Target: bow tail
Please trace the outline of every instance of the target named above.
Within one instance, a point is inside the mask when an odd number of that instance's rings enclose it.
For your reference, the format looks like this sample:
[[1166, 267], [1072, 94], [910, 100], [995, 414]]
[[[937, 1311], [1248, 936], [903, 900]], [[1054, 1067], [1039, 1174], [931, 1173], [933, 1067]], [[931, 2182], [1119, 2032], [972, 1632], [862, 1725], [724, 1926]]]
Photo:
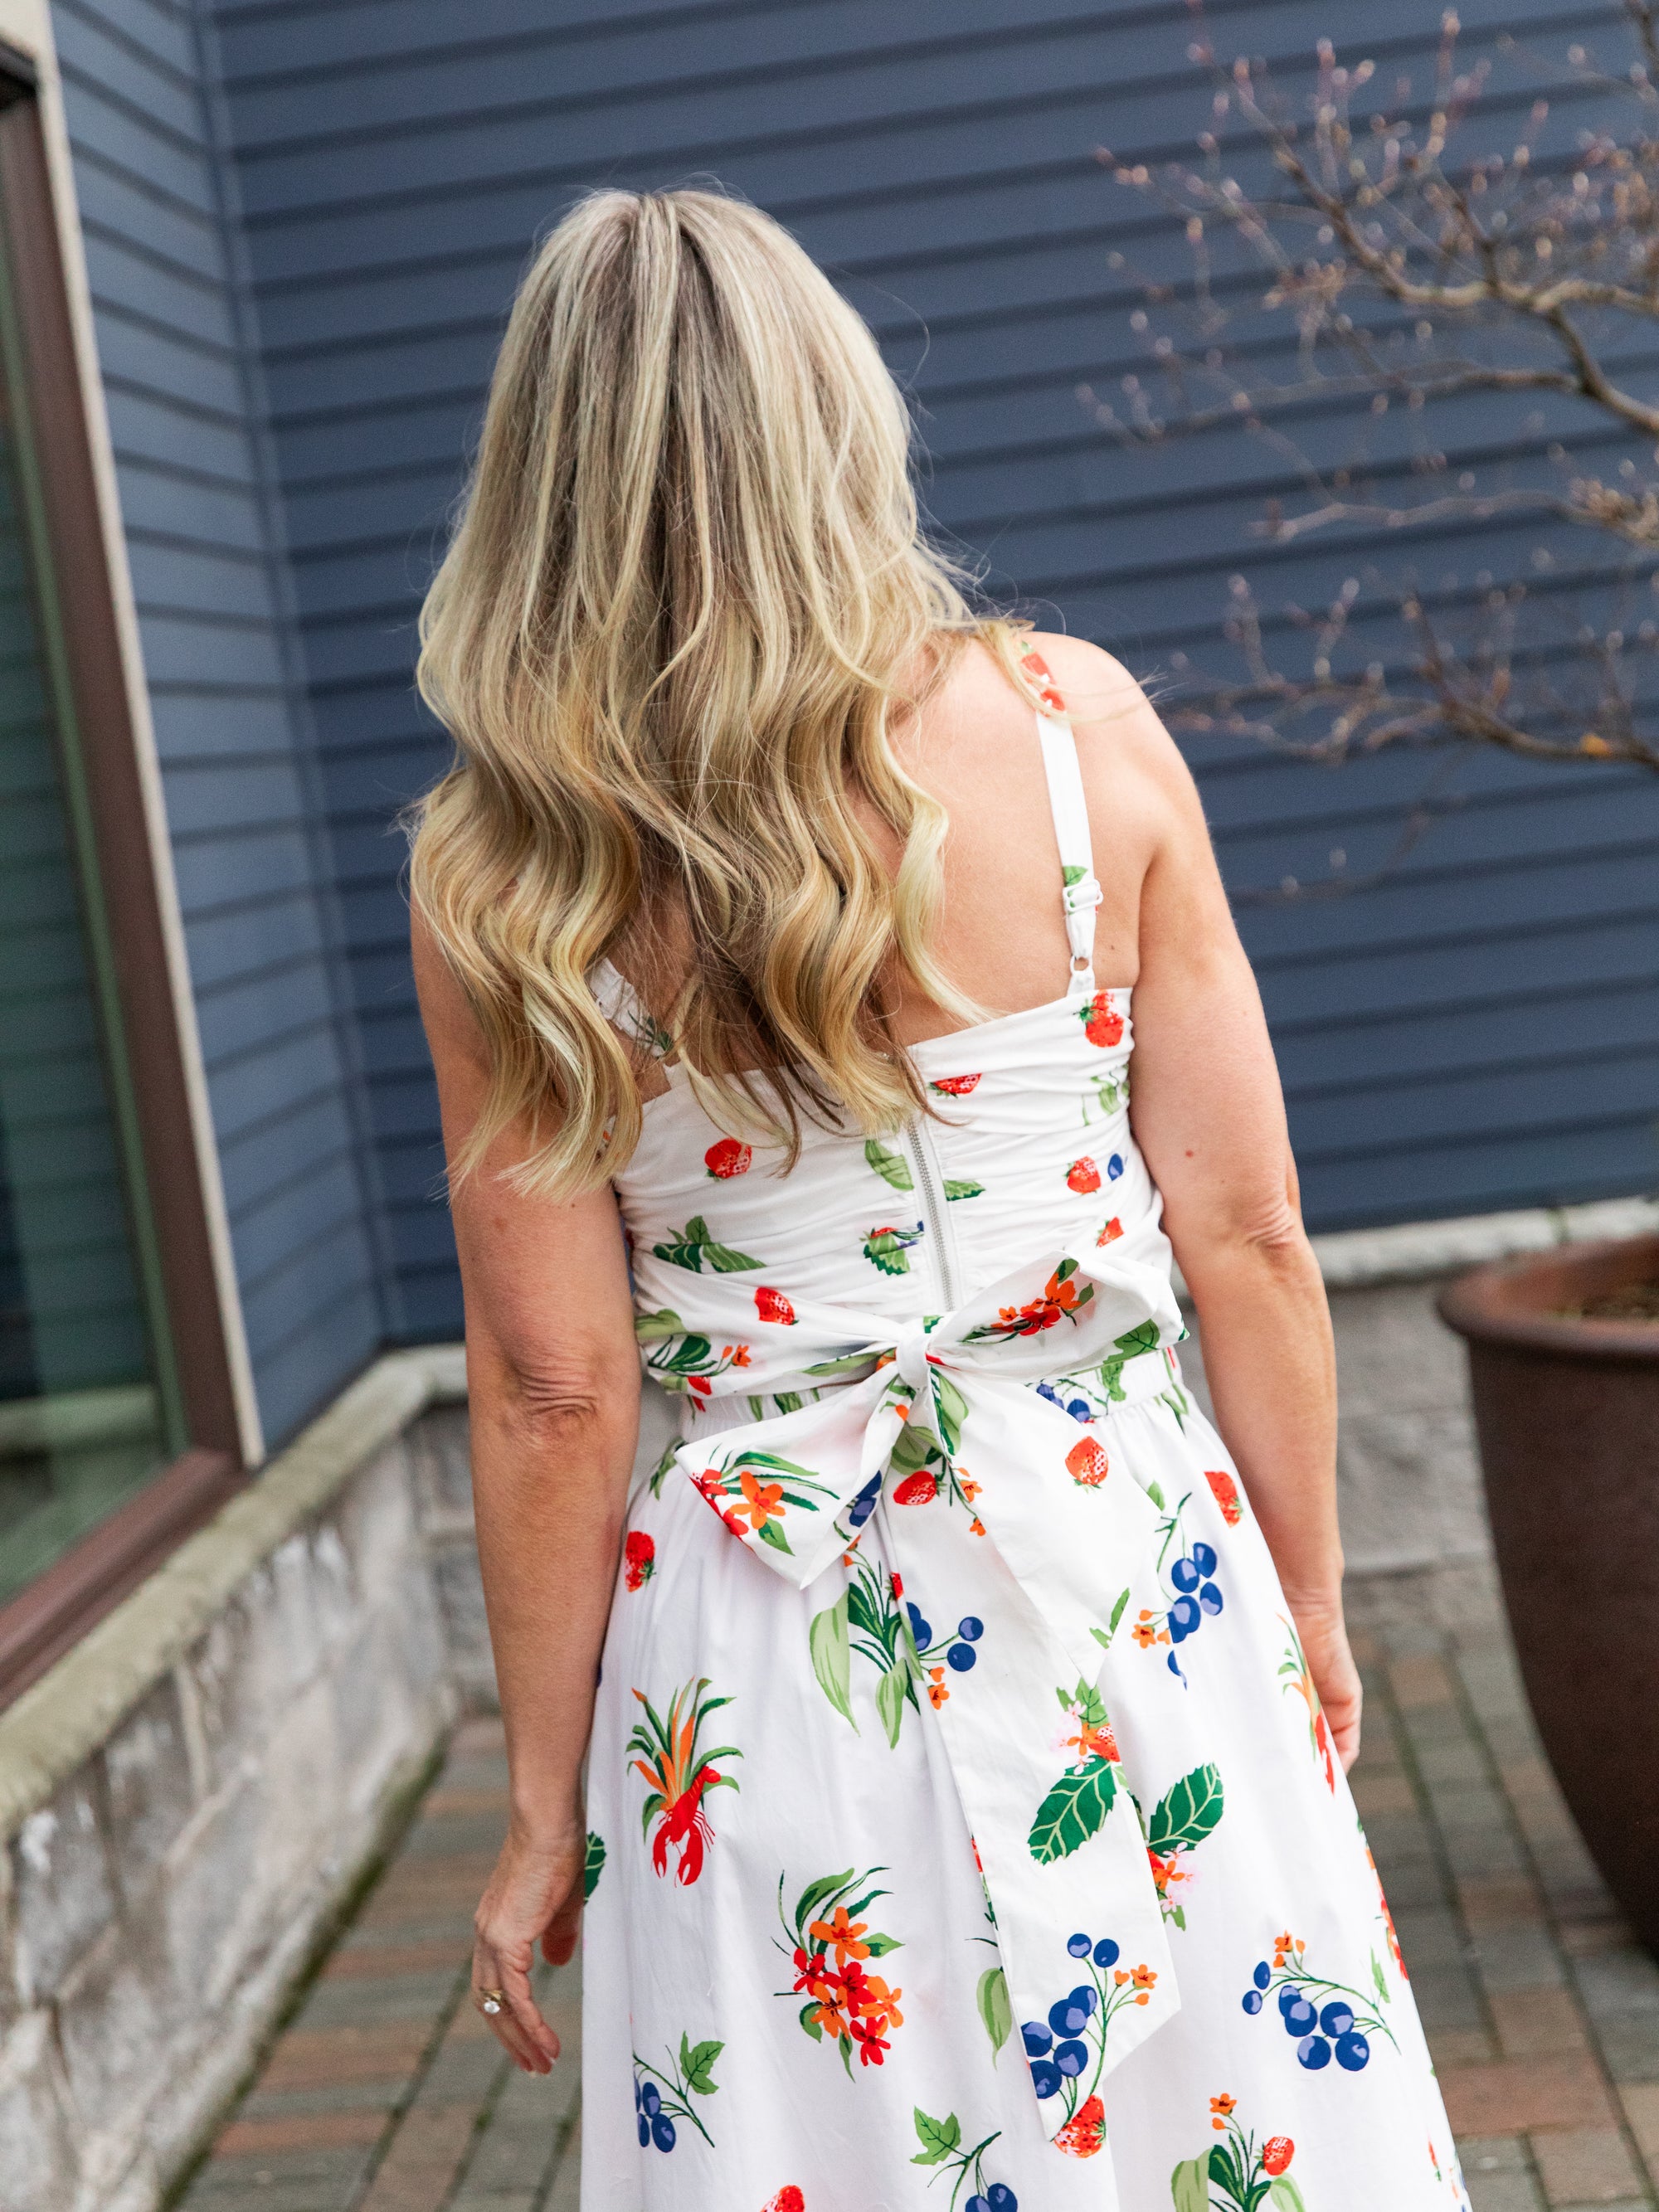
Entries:
[[1066, 1451], [1083, 1431], [1024, 1388], [980, 1374], [960, 1377], [969, 1405], [954, 1458], [983, 1533], [963, 1509], [939, 1499], [909, 1510], [884, 1500], [882, 1530], [916, 1626], [921, 1693], [932, 1704], [985, 1879], [1016, 2032], [1021, 2033], [1046, 2128], [1066, 2148], [1084, 2154], [1100, 2146], [1099, 2082], [1180, 2007], [1174, 1966], [1142, 1830], [1098, 1687], [1108, 1626], [1120, 1592], [1132, 1593], [1118, 1616], [1156, 1598], [1156, 1516], [1127, 1474], [1084, 1486], [1066, 1469]]

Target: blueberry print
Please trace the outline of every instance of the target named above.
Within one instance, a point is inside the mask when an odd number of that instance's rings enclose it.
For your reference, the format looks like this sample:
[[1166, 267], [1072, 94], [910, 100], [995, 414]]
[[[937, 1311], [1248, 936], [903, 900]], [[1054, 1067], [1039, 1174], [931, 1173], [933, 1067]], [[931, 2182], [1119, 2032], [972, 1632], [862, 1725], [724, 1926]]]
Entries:
[[1021, 2033], [1034, 2088], [1040, 2101], [1060, 2098], [1066, 2121], [1054, 2138], [1059, 2148], [1085, 2157], [1100, 2150], [1104, 2140], [1103, 2106], [1096, 2092], [1103, 2070], [1111, 2023], [1127, 2007], [1147, 2005], [1158, 1977], [1145, 1963], [1127, 1970], [1120, 1965], [1121, 1949], [1115, 1940], [1078, 1932], [1068, 1939], [1066, 1950], [1079, 1978], [1050, 2004], [1045, 2020], [1024, 2022]]
[[[1166, 1644], [1168, 1668], [1184, 1685], [1188, 1680], [1176, 1652], [1211, 1619], [1223, 1612], [1225, 1601], [1217, 1577], [1220, 1561], [1214, 1547], [1202, 1538], [1188, 1544], [1183, 1533], [1183, 1516], [1193, 1494], [1189, 1492], [1158, 1523], [1160, 1544], [1156, 1565], [1169, 1601], [1164, 1608], [1142, 1608], [1131, 1631], [1135, 1641], [1143, 1650]], [[1164, 1510], [1163, 1494], [1153, 1486], [1147, 1491], [1154, 1504]]]
[[930, 2179], [936, 2180], [945, 2174], [952, 2177], [951, 2206], [965, 2182], [972, 2181], [973, 2192], [965, 2202], [963, 2212], [987, 2212], [987, 2208], [994, 2208], [994, 2212], [1018, 2212], [1018, 2201], [1014, 2191], [1003, 2182], [987, 2182], [984, 2162], [986, 2154], [1000, 2138], [1001, 2130], [994, 2130], [970, 2147], [963, 2147], [962, 2126], [954, 2112], [938, 2120], [916, 2106], [913, 2122], [921, 2147], [910, 2163], [939, 2169]]
[[[695, 1080], [652, 1086], [640, 1146], [614, 1169], [643, 1372], [672, 1394], [677, 1438], [629, 1498], [596, 1698], [587, 1780], [586, 2212], [802, 2212], [884, 2203], [922, 2212], [1468, 2212], [1413, 1996], [1285, 1599], [1224, 1442], [1182, 1384], [1182, 1318], [1158, 1194], [1131, 1127], [1131, 994], [1089, 964], [1095, 870], [1058, 687], [1033, 670], [1046, 707], [1031, 735], [1055, 808], [1059, 862], [1073, 891], [1054, 999], [910, 1048], [916, 1107], [906, 1127], [865, 1127], [833, 1100], [802, 1113], [798, 1152], [708, 1105]], [[633, 2051], [634, 2106], [606, 2076]]]
[[682, 2033], [678, 2064], [671, 2058], [667, 2070], [658, 2069], [634, 2053], [634, 2094], [638, 2140], [641, 2148], [653, 2147], [665, 2154], [673, 2151], [678, 2139], [677, 2121], [688, 2120], [712, 2149], [714, 2141], [690, 2100], [694, 2097], [705, 2098], [717, 2093], [711, 2069], [725, 2046], [721, 2041], [701, 2041], [693, 2047], [685, 2033]]
[[1393, 2032], [1356, 1991], [1341, 1984], [1315, 1976], [1306, 1970], [1304, 1945], [1288, 1932], [1275, 1939], [1273, 1961], [1260, 1960], [1242, 2000], [1243, 2009], [1254, 2017], [1273, 2007], [1295, 2045], [1299, 2063], [1310, 2072], [1320, 2072], [1333, 2063], [1349, 2074], [1363, 2071], [1371, 2057], [1371, 2039], [1379, 2033], [1395, 2045]]

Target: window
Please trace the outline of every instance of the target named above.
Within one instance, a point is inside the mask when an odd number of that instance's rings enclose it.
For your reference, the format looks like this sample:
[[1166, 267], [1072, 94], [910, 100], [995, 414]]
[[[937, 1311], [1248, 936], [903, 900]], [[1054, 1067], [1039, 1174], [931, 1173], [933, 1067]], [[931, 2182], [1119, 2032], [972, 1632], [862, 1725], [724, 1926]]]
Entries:
[[236, 1405], [143, 785], [135, 744], [42, 130], [28, 65], [0, 49], [0, 1702], [16, 1693], [222, 1500], [240, 1474]]

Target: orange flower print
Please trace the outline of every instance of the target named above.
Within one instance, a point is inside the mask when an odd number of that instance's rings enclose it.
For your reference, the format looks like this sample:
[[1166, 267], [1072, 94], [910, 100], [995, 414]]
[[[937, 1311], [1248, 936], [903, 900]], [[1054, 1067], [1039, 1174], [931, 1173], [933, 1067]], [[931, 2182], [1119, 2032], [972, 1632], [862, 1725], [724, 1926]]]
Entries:
[[1097, 1238], [1097, 1247], [1103, 1247], [1121, 1238], [1124, 1233], [1120, 1217], [1113, 1217], [1105, 1223]]
[[1237, 2107], [1237, 2100], [1233, 2095], [1224, 2094], [1209, 2099], [1212, 2128], [1224, 2132], [1229, 2119]]
[[1066, 1180], [1068, 1186], [1075, 1194], [1087, 1194], [1101, 1188], [1102, 1177], [1092, 1158], [1083, 1156], [1072, 1162], [1066, 1171]]
[[1065, 1464], [1073, 1480], [1080, 1486], [1095, 1487], [1106, 1479], [1109, 1468], [1108, 1454], [1096, 1437], [1086, 1436], [1072, 1447], [1066, 1455]]
[[636, 1529], [629, 1531], [624, 1545], [625, 1586], [630, 1592], [641, 1589], [654, 1572], [655, 1548], [653, 1539], [647, 1532]]
[[757, 1532], [764, 1528], [769, 1520], [778, 1515], [783, 1494], [782, 1483], [761, 1484], [752, 1473], [746, 1471], [739, 1477], [743, 1504], [735, 1509], [739, 1516], [746, 1515], [752, 1528]]
[[892, 2032], [904, 2021], [898, 2002], [903, 1992], [867, 1970], [866, 1960], [879, 1959], [897, 1946], [896, 1939], [851, 1919], [846, 1900], [862, 1890], [859, 1905], [866, 1908], [888, 1892], [866, 1887], [873, 1870], [813, 1881], [802, 1892], [792, 1922], [779, 1912], [786, 1940], [777, 1947], [788, 1954], [795, 1972], [790, 1994], [807, 1998], [799, 2017], [806, 2033], [837, 2043], [848, 2075], [854, 2049], [861, 2067], [884, 2062]]
[[795, 1325], [797, 1317], [792, 1303], [781, 1291], [767, 1286], [757, 1286], [754, 1294], [758, 1318], [763, 1322], [776, 1325], [791, 1326]]
[[1159, 1625], [1158, 1618], [1149, 1609], [1143, 1608], [1131, 1628], [1131, 1634], [1137, 1645], [1145, 1650], [1159, 1643], [1169, 1643], [1169, 1631]]
[[711, 1177], [725, 1180], [740, 1176], [748, 1170], [752, 1162], [752, 1148], [735, 1138], [721, 1138], [704, 1153], [705, 1169]]
[[836, 1906], [832, 1920], [818, 1919], [809, 1923], [809, 1934], [822, 1939], [826, 1946], [835, 1951], [837, 1967], [845, 1967], [850, 1960], [864, 1960], [872, 1955], [869, 1944], [861, 1941], [866, 1931], [867, 1923], [850, 1921], [845, 1905]]
[[928, 1668], [927, 1695], [934, 1710], [939, 1710], [951, 1694], [944, 1684], [945, 1668], [941, 1666]]
[[1094, 1285], [1077, 1282], [1078, 1262], [1067, 1257], [1051, 1275], [1041, 1296], [1021, 1305], [1000, 1308], [997, 1322], [970, 1330], [966, 1341], [1033, 1336], [1054, 1327], [1063, 1318], [1075, 1319], [1094, 1298]]
[[1114, 1048], [1121, 1041], [1124, 1027], [1123, 1017], [1113, 1008], [1110, 993], [1100, 992], [1084, 1003], [1077, 1011], [1084, 1023], [1085, 1035], [1090, 1043], [1102, 1048]]
[[1236, 1482], [1232, 1475], [1224, 1470], [1206, 1470], [1205, 1478], [1228, 1526], [1237, 1525], [1242, 1517], [1242, 1507]]

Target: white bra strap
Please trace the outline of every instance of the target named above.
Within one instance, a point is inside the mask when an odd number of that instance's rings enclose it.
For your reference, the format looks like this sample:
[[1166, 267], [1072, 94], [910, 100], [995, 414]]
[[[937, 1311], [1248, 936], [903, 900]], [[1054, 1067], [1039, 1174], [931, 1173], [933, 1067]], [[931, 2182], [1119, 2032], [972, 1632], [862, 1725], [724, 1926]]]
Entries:
[[1090, 825], [1073, 733], [1069, 720], [1038, 714], [1037, 726], [1061, 867], [1066, 927], [1071, 954], [1069, 989], [1072, 995], [1093, 996], [1097, 988], [1093, 967], [1096, 912], [1103, 896], [1093, 866]]

